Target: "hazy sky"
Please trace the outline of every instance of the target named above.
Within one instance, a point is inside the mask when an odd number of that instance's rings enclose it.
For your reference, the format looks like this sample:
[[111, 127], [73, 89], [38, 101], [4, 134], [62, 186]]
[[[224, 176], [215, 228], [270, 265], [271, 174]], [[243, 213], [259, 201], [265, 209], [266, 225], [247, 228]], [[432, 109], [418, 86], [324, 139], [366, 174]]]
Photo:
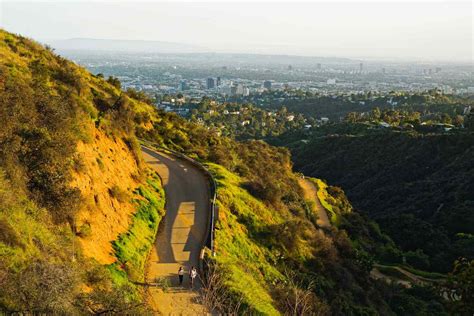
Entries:
[[37, 39], [63, 39], [79, 37], [115, 39], [134, 39], [167, 41], [202, 45], [216, 51], [249, 52], [327, 56], [394, 58], [421, 60], [472, 61], [473, 41], [473, 21], [472, 2], [436, 1], [352, 1], [278, 2], [266, 1], [257, 3], [248, 1], [235, 2], [225, 1], [216, 2], [150, 1], [143, 2], [105, 1], [44, 1], [19, 2], [0, 0], [0, 26], [11, 32], [19, 33]]

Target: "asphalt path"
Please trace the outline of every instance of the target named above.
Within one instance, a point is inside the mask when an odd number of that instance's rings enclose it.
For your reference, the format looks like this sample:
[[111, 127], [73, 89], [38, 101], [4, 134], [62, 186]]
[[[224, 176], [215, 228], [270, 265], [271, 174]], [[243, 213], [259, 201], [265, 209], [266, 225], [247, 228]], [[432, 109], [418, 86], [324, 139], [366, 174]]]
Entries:
[[[187, 315], [206, 314], [205, 309], [199, 303], [199, 296], [198, 291], [200, 287], [199, 280], [195, 285], [194, 290], [190, 290], [188, 273], [192, 266], [198, 268], [199, 256], [207, 231], [210, 197], [209, 183], [202, 171], [197, 168], [189, 162], [175, 157], [171, 155], [155, 151], [142, 147], [142, 152], [145, 162], [159, 174], [162, 180], [166, 196], [166, 214], [160, 225], [155, 243], [149, 258], [147, 266], [147, 282], [152, 283], [160, 283], [166, 286], [152, 287], [150, 293], [152, 307], [163, 315]], [[185, 268], [184, 284], [179, 286], [177, 273], [180, 266]]]

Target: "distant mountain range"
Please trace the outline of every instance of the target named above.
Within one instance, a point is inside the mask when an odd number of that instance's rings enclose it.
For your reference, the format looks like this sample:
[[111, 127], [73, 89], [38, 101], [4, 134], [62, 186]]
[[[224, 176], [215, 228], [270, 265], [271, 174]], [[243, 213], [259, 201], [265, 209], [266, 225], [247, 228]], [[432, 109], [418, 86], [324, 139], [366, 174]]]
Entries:
[[200, 54], [206, 58], [218, 58], [226, 60], [229, 59], [236, 61], [260, 63], [276, 63], [285, 64], [290, 63], [294, 64], [312, 62], [326, 62], [343, 63], [357, 61], [349, 58], [294, 55], [282, 54], [276, 47], [274, 53], [254, 52], [237, 52], [222, 50], [218, 50], [201, 45], [188, 44], [160, 41], [138, 40], [122, 40], [102, 39], [80, 38], [72, 38], [63, 40], [43, 40], [43, 42], [49, 45], [66, 56], [72, 57], [76, 54], [99, 55], [112, 53], [147, 54]]
[[94, 39], [89, 38], [71, 38], [73, 39], [44, 41], [57, 50], [73, 50], [77, 51], [79, 50], [96, 51], [113, 52], [148, 53], [196, 53], [209, 52], [210, 50], [204, 47], [196, 45], [159, 41], [131, 40]]

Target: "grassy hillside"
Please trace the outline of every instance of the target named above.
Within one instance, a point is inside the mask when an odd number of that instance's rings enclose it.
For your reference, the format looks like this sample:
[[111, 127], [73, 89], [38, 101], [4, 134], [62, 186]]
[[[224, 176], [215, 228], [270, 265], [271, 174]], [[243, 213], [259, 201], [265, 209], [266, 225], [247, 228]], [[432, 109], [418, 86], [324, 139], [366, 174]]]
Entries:
[[116, 82], [93, 76], [84, 69], [55, 54], [49, 49], [28, 39], [0, 30], [0, 120], [2, 124], [0, 131], [0, 254], [0, 277], [2, 284], [0, 291], [0, 311], [80, 314], [107, 311], [139, 311], [143, 309], [141, 290], [130, 282], [143, 280], [143, 265], [163, 212], [164, 197], [160, 181], [143, 166], [134, 132], [136, 126], [144, 126], [143, 113], [153, 113], [150, 106], [121, 92]]
[[[371, 280], [369, 276], [373, 260], [371, 253], [382, 252], [394, 245], [388, 236], [382, 234], [378, 226], [353, 211], [342, 189], [326, 185], [318, 191], [325, 195], [327, 203], [337, 217], [340, 228], [323, 233], [311, 222], [311, 216], [304, 212], [296, 214], [287, 208], [277, 208], [269, 203], [250, 194], [245, 188], [246, 179], [218, 165], [210, 164], [210, 169], [217, 179], [219, 215], [216, 234], [216, 256], [213, 261], [222, 280], [216, 283], [226, 290], [226, 294], [221, 296], [226, 303], [225, 311], [238, 309], [240, 313], [262, 314], [269, 315], [288, 314], [294, 311], [298, 314], [331, 315], [389, 315], [413, 308], [410, 304], [418, 304], [417, 312], [443, 315], [444, 309], [434, 291], [427, 289], [422, 294], [414, 291], [391, 287]], [[389, 297], [398, 297], [396, 304]], [[322, 180], [314, 179], [322, 185]]]
[[274, 306], [275, 304], [265, 284], [280, 281], [283, 277], [279, 271], [273, 265], [276, 260], [276, 254], [268, 249], [260, 246], [252, 237], [265, 229], [267, 225], [275, 225], [282, 222], [281, 215], [272, 213], [261, 201], [256, 199], [240, 186], [242, 179], [236, 175], [231, 173], [219, 165], [211, 165], [211, 171], [217, 175], [219, 200], [219, 213], [220, 217], [217, 226], [216, 240], [217, 262], [225, 269], [227, 276], [227, 285], [232, 289], [242, 294], [246, 305], [251, 306], [260, 313], [269, 314], [279, 314]]

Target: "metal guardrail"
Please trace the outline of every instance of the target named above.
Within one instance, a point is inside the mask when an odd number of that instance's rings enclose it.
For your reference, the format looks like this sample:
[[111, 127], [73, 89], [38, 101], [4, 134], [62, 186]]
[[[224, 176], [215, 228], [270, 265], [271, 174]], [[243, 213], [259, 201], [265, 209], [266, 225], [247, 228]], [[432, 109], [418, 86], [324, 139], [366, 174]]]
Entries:
[[[199, 162], [181, 153], [171, 149], [153, 144], [153, 143], [143, 140], [141, 140], [142, 146], [150, 150], [159, 151], [172, 154], [172, 155], [187, 161], [195, 166], [202, 171], [207, 177], [209, 179], [210, 195], [211, 198], [209, 202], [210, 203], [209, 222], [207, 229], [205, 241], [203, 246], [207, 247], [211, 252], [213, 257], [215, 254], [215, 223], [217, 215], [217, 209], [216, 205], [217, 195], [217, 184], [213, 176], [206, 166]], [[202, 260], [204, 256], [204, 247], [200, 255]]]

